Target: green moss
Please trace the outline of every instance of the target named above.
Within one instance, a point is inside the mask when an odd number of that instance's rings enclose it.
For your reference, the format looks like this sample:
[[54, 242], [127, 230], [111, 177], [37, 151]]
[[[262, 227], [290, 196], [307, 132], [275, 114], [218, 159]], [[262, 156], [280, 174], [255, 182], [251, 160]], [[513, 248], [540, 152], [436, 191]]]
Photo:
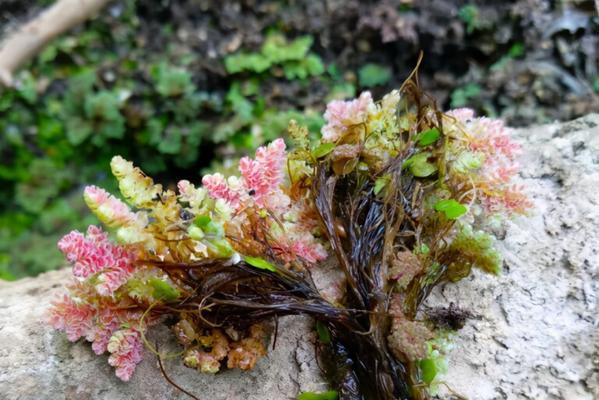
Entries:
[[499, 252], [493, 247], [495, 239], [491, 234], [481, 231], [475, 231], [469, 224], [464, 224], [459, 227], [457, 235], [445, 251], [442, 257], [447, 260], [447, 277], [452, 281], [457, 281], [467, 276], [470, 272], [472, 268], [477, 268], [489, 273], [498, 275], [501, 272], [502, 258]]

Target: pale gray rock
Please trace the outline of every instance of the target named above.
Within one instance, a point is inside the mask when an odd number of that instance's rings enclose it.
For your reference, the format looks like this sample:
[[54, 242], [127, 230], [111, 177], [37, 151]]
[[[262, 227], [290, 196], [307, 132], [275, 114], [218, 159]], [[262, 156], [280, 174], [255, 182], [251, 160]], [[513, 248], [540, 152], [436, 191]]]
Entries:
[[[568, 123], [547, 125], [518, 130], [517, 136], [524, 146], [521, 180], [536, 205], [530, 216], [509, 222], [496, 233], [504, 239], [498, 244], [505, 256], [504, 273], [498, 278], [478, 273], [457, 284], [446, 284], [434, 293], [428, 305], [446, 305], [453, 302], [477, 315], [455, 337], [455, 348], [450, 356], [450, 370], [444, 379], [454, 391], [472, 400], [511, 399], [547, 399], [590, 400], [599, 397], [599, 336], [597, 319], [599, 219], [599, 115], [595, 114]], [[159, 370], [154, 356], [148, 352], [129, 383], [120, 382], [107, 362], [107, 356], [96, 356], [87, 342], [69, 343], [63, 333], [53, 331], [42, 322], [44, 311], [67, 278], [70, 271], [63, 270], [12, 283], [0, 283], [0, 398], [10, 400], [49, 399], [182, 399], [187, 398], [166, 383]], [[314, 336], [309, 318], [288, 317], [281, 320], [277, 346], [250, 372], [227, 371], [210, 377], [184, 367], [179, 359], [166, 361], [166, 370], [176, 382], [203, 400], [275, 400], [294, 399], [299, 391], [318, 391], [327, 388], [314, 357]], [[167, 329], [161, 329], [153, 336], [169, 343], [164, 350], [176, 351]], [[451, 398], [450, 392], [442, 387], [440, 398]]]
[[[45, 311], [53, 298], [61, 291], [61, 286], [69, 280], [70, 270], [62, 270], [44, 274], [34, 279], [25, 279], [10, 284], [0, 283], [0, 399], [7, 400], [61, 399], [74, 400], [100, 399], [104, 400], [169, 399], [189, 399], [166, 382], [161, 373], [154, 355], [146, 351], [131, 380], [125, 384], [114, 375], [114, 369], [107, 364], [108, 355], [96, 356], [87, 341], [81, 340], [76, 343], [70, 343], [64, 334], [53, 330], [43, 323]], [[168, 374], [178, 384], [203, 400], [278, 400], [295, 399], [299, 391], [325, 391], [327, 386], [319, 371], [314, 355], [315, 335], [312, 331], [312, 323], [308, 317], [287, 317], [280, 320], [276, 347], [249, 372], [228, 370], [213, 376], [200, 373], [183, 366], [180, 357], [163, 362]], [[170, 332], [164, 327], [149, 335], [150, 342], [169, 343], [161, 351], [174, 353], [178, 350]]]
[[[545, 399], [590, 400], [599, 398], [599, 337], [597, 311], [599, 253], [599, 114], [593, 114], [574, 121], [521, 129], [515, 133], [523, 148], [521, 181], [535, 204], [529, 217], [509, 221], [500, 236], [505, 238], [498, 244], [505, 258], [502, 276], [498, 278], [478, 273], [457, 284], [447, 284], [434, 293], [428, 304], [446, 304], [451, 301], [479, 316], [480, 320], [472, 319], [458, 334], [450, 360], [450, 371], [443, 379], [457, 392], [473, 400], [510, 399]], [[449, 392], [444, 390], [442, 398], [449, 397]]]

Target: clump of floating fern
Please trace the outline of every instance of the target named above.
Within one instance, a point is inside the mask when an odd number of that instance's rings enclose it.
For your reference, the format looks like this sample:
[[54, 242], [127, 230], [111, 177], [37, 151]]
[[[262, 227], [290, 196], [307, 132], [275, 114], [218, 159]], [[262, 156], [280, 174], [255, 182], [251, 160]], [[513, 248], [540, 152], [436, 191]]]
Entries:
[[291, 121], [288, 133], [294, 145], [289, 152], [281, 138], [257, 150], [255, 157], [240, 159], [238, 176], [206, 175], [201, 186], [181, 180], [176, 191], [163, 188], [121, 156], [113, 158], [111, 166], [124, 201], [94, 186], [85, 189], [84, 199], [106, 228], [90, 226], [86, 234], [72, 232], [59, 242], [59, 247], [73, 267], [73, 281], [67, 286], [68, 292], [50, 307], [50, 322], [55, 328], [64, 330], [70, 340], [88, 339], [97, 355], [109, 351], [109, 362], [122, 380], [129, 380], [141, 359], [144, 342], [147, 330], [167, 319], [176, 321], [171, 330], [181, 347], [181, 357], [186, 366], [211, 374], [225, 368], [251, 369], [266, 353], [273, 320], [283, 315], [306, 314], [317, 320], [323, 366], [339, 399], [427, 399], [438, 372], [447, 367], [443, 362], [448, 324], [439, 324], [439, 313], [427, 315], [420, 308], [435, 285], [468, 277], [473, 267], [496, 275], [501, 269], [501, 257], [493, 247], [493, 235], [484, 229], [488, 221], [526, 211], [530, 203], [512, 180], [517, 171], [515, 158], [519, 149], [501, 121], [477, 117], [467, 108], [441, 113], [411, 80], [376, 103], [367, 91], [352, 101], [332, 101], [327, 107], [321, 141], [311, 144], [307, 130]]

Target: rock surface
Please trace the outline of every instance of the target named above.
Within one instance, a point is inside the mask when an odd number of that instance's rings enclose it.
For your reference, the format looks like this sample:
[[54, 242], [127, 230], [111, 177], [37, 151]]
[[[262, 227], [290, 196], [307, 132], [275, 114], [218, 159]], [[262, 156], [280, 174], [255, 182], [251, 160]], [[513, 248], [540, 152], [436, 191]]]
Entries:
[[[599, 208], [599, 115], [595, 114], [569, 123], [548, 125], [519, 130], [517, 134], [524, 146], [522, 179], [536, 205], [530, 216], [507, 223], [500, 246], [505, 256], [504, 273], [499, 279], [479, 274], [455, 285], [446, 285], [438, 289], [429, 301], [430, 305], [453, 302], [477, 315], [456, 336], [456, 348], [450, 356], [450, 370], [445, 379], [454, 391], [472, 400], [511, 399], [546, 399], [591, 400], [599, 397], [599, 334], [597, 323]], [[95, 356], [87, 342], [69, 343], [63, 334], [51, 330], [40, 322], [44, 311], [70, 272], [63, 270], [12, 283], [0, 283], [0, 397], [7, 400], [44, 399], [186, 399], [164, 380], [152, 355], [148, 352], [129, 384], [117, 379], [105, 356]], [[165, 363], [169, 375], [179, 384], [204, 400], [275, 400], [294, 399], [299, 390], [324, 390], [325, 386], [314, 358], [310, 320], [304, 318], [291, 317], [282, 319], [276, 348], [250, 373], [230, 371], [213, 376], [202, 375], [184, 367], [178, 358]], [[450, 398], [449, 391], [442, 387], [440, 398]], [[164, 329], [155, 333], [156, 337], [166, 337], [169, 333]]]
[[[70, 275], [69, 269], [44, 274], [35, 279], [29, 278], [10, 284], [0, 284], [0, 399], [7, 400], [59, 399], [76, 400], [100, 399], [105, 400], [135, 400], [190, 399], [167, 383], [160, 372], [155, 356], [146, 350], [144, 360], [137, 368], [131, 380], [127, 383], [121, 381], [114, 374], [114, 370], [107, 362], [107, 355], [97, 356], [92, 351], [89, 343], [82, 340], [74, 344], [69, 342], [64, 334], [51, 330], [42, 323], [45, 309]], [[276, 347], [250, 373], [232, 369], [214, 376], [199, 373], [183, 366], [180, 357], [163, 361], [168, 374], [178, 384], [203, 400], [279, 400], [294, 399], [299, 391], [317, 391], [326, 390], [326, 384], [321, 377], [314, 357], [313, 344], [316, 336], [311, 330], [312, 324], [308, 318], [288, 317], [280, 320]], [[148, 336], [152, 344], [156, 338], [160, 344], [170, 341], [169, 347], [159, 349], [167, 354], [178, 351], [169, 331], [165, 328]]]
[[535, 205], [530, 217], [508, 222], [500, 246], [505, 259], [503, 274], [499, 279], [479, 273], [455, 285], [448, 284], [438, 290], [430, 301], [445, 304], [452, 301], [480, 316], [480, 320], [472, 320], [457, 335], [456, 348], [450, 357], [450, 370], [445, 379], [455, 391], [473, 400], [510, 399], [543, 399], [590, 400], [599, 398], [599, 341], [597, 299], [599, 284], [597, 277], [599, 262], [598, 246], [599, 242], [599, 113], [567, 123], [547, 125], [518, 130], [516, 135], [523, 145], [522, 169], [521, 178]]

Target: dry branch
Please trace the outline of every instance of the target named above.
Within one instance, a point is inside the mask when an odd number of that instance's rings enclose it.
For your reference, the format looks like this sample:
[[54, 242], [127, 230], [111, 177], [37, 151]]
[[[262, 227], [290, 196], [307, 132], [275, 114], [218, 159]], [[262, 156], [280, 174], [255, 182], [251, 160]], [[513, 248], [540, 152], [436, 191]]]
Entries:
[[41, 51], [49, 42], [59, 35], [90, 18], [106, 5], [111, 0], [59, 0], [31, 21], [27, 23], [8, 36], [0, 45], [0, 85], [12, 86], [14, 73], [26, 62]]

